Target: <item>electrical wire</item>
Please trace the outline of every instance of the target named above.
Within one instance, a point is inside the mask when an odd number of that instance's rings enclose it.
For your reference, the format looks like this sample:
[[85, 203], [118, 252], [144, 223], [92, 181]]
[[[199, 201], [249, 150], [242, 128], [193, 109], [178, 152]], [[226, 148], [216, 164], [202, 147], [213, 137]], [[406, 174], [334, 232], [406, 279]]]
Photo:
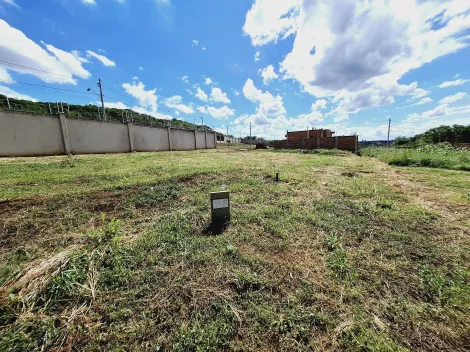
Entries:
[[34, 68], [14, 63], [13, 63], [6, 61], [0, 59], [0, 61], [1, 63], [15, 67], [17, 67], [31, 70], [47, 74], [64, 77], [69, 79], [72, 77], [61, 74], [55, 73]]
[[79, 91], [77, 90], [73, 90], [62, 88], [53, 87], [41, 85], [34, 84], [22, 82], [17, 82], [19, 81], [12, 82], [4, 80], [0, 80], [0, 82], [3, 82], [11, 84], [18, 84], [35, 87], [39, 88], [55, 90], [62, 91], [71, 92], [81, 94], [92, 95], [92, 93]]
[[[66, 78], [70, 78], [70, 76], [60, 74], [42, 70], [31, 67], [10, 62], [0, 59], [0, 63], [2, 63], [10, 66], [22, 68], [31, 70], [47, 74], [64, 77]], [[31, 84], [22, 82], [13, 82], [13, 83], [25, 85], [39, 88], [70, 92], [89, 95], [93, 95], [93, 93], [77, 91], [68, 89], [51, 87], [42, 85]], [[116, 93], [120, 95], [130, 102], [129, 97], [108, 87], [107, 89], [112, 90], [113, 94]], [[111, 100], [120, 101], [114, 97], [113, 97], [108, 94], [104, 95], [103, 93], [103, 97], [113, 99]], [[11, 83], [10, 81], [0, 80], [0, 82]]]

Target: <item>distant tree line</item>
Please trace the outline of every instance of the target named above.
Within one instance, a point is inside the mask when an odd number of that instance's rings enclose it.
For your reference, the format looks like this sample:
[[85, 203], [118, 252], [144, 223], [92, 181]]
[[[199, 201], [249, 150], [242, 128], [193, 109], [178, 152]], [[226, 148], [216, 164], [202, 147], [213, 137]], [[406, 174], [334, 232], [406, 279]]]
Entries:
[[[63, 111], [71, 117], [81, 119], [91, 119], [98, 120], [98, 114], [102, 117], [102, 112], [100, 107], [91, 104], [87, 105], [79, 105], [63, 103], [49, 102], [35, 102], [24, 100], [9, 98], [10, 110], [30, 112], [44, 114], [55, 114], [59, 111]], [[107, 121], [124, 122], [130, 121], [136, 124], [148, 126], [163, 127], [169, 126], [173, 127], [191, 129], [213, 130], [210, 127], [198, 125], [177, 119], [168, 120], [162, 119], [158, 119], [150, 115], [139, 113], [129, 109], [124, 110], [112, 108], [106, 108], [106, 117]], [[7, 96], [0, 94], [0, 108], [8, 109]]]
[[414, 146], [426, 144], [435, 144], [442, 143], [446, 142], [451, 144], [460, 143], [470, 143], [470, 125], [465, 126], [463, 125], [454, 125], [452, 126], [442, 126], [431, 129], [421, 134], [416, 135], [412, 137], [399, 137], [394, 140], [394, 145], [399, 146]]

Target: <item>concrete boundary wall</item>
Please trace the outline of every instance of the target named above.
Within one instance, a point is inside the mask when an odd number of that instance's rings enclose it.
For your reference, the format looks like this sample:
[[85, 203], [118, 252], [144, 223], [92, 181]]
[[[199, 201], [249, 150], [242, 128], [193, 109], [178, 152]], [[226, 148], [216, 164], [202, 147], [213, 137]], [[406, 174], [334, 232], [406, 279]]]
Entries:
[[356, 153], [359, 151], [358, 142], [358, 136], [336, 136], [334, 137], [320, 137], [305, 139], [293, 140], [295, 141], [282, 140], [274, 141], [274, 147], [277, 149], [338, 149], [351, 151]]
[[40, 156], [70, 154], [88, 154], [140, 152], [179, 150], [211, 149], [216, 148], [216, 133], [211, 131], [199, 131], [183, 129], [150, 127], [135, 125], [128, 123], [120, 123], [66, 118], [64, 114], [59, 114], [58, 116], [0, 110], [0, 157], [27, 156]]

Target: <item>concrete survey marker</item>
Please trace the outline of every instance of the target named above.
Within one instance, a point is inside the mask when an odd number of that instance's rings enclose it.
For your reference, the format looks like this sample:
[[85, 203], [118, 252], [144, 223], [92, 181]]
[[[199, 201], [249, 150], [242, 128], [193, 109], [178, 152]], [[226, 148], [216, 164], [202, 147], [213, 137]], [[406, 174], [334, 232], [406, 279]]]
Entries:
[[230, 191], [222, 191], [220, 192], [211, 192], [210, 196], [211, 204], [212, 226], [219, 229], [225, 226], [230, 220]]

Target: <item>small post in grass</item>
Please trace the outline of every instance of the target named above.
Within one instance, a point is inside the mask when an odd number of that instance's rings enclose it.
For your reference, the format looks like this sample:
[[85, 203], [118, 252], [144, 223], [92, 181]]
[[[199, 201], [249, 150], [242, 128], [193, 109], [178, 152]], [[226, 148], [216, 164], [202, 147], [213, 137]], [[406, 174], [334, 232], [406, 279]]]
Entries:
[[220, 192], [211, 192], [210, 196], [211, 202], [211, 208], [212, 222], [211, 226], [214, 230], [218, 231], [222, 231], [225, 226], [227, 225], [230, 220], [230, 191], [222, 191]]
[[276, 172], [276, 174], [275, 181], [278, 182], [279, 182], [279, 172]]

